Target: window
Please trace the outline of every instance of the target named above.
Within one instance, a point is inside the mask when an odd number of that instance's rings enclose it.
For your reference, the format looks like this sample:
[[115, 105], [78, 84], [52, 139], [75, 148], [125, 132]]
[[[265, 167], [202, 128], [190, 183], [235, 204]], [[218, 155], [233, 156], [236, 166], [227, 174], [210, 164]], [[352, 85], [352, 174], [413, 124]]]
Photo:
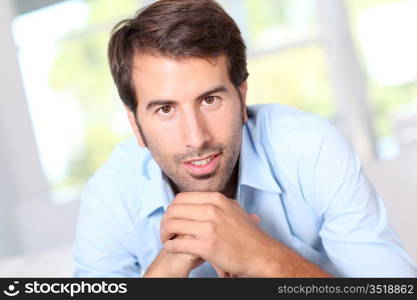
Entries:
[[133, 14], [141, 4], [136, 0], [113, 1], [109, 0], [69, 0], [19, 16], [14, 20], [13, 31], [19, 53], [19, 59], [42, 164], [44, 171], [53, 191], [51, 198], [60, 201], [78, 197], [80, 189], [97, 168], [103, 163], [116, 143], [131, 133], [120, 101], [115, 90], [107, 64], [106, 50], [110, 30], [118, 21]]
[[335, 112], [327, 70], [324, 50], [319, 42], [319, 34], [314, 1], [306, 0], [285, 0], [281, 1], [259, 0], [231, 1], [221, 1], [225, 8], [234, 18], [239, 25], [248, 47], [248, 63], [249, 77], [248, 104], [255, 104], [275, 102], [291, 105], [320, 115], [327, 118], [332, 118]]
[[376, 1], [351, 0], [346, 2], [350, 13], [352, 30], [367, 77], [373, 116], [378, 142], [380, 158], [392, 158], [400, 154], [400, 150], [405, 151], [416, 146], [417, 140], [417, 61], [414, 56], [417, 51], [417, 41], [415, 37], [417, 2], [413, 0], [382, 0]]
[[[125, 0], [121, 1], [101, 0], [69, 0], [17, 17], [14, 23], [14, 35], [17, 43], [24, 82], [44, 171], [54, 191], [62, 195], [78, 195], [81, 188], [98, 167], [106, 160], [115, 144], [132, 134], [121, 102], [114, 87], [107, 64], [106, 50], [110, 29], [123, 18], [132, 16], [138, 8], [154, 1]], [[316, 2], [309, 0], [245, 0], [239, 1], [224, 0], [219, 1], [237, 22], [248, 45], [249, 93], [248, 104], [275, 102], [291, 105], [320, 115], [333, 120], [336, 112], [326, 59], [326, 53], [319, 37], [322, 33], [316, 14]], [[412, 1], [370, 1], [347, 1], [357, 43], [363, 55], [362, 60], [367, 68], [376, 127], [380, 141], [393, 136], [394, 129], [386, 121], [402, 104], [416, 101], [417, 85], [411, 71], [407, 80], [390, 84], [378, 81], [372, 66], [375, 51], [365, 44], [370, 40], [364, 37], [368, 29], [364, 20], [369, 19], [365, 12], [379, 4], [407, 3], [411, 6]], [[380, 143], [385, 154], [395, 148], [384, 143]], [[404, 63], [408, 70], [416, 70], [412, 65]], [[394, 36], [400, 29], [393, 25]], [[401, 57], [402, 53], [397, 51], [396, 57]]]

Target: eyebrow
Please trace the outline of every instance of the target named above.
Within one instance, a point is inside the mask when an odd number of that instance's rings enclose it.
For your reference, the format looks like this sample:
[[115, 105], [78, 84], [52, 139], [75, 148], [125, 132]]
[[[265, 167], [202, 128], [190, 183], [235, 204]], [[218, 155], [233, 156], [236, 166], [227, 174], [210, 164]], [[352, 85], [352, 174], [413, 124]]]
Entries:
[[[178, 101], [166, 99], [158, 99], [156, 100], [152, 100], [147, 104], [146, 109], [148, 111], [154, 107], [156, 106], [160, 106], [177, 104], [179, 102]], [[220, 85], [203, 93], [199, 95], [196, 99], [201, 99], [211, 95], [211, 94], [223, 92], [227, 92], [227, 88], [222, 85]]]

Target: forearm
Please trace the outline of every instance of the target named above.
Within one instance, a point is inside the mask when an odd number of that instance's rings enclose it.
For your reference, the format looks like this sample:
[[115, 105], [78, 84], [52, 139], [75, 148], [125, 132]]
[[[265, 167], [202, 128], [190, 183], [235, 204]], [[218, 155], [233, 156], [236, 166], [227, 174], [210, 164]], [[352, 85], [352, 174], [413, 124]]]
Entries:
[[261, 257], [256, 261], [259, 271], [260, 276], [265, 277], [305, 277], [309, 278], [318, 277], [333, 277], [323, 270], [283, 244], [277, 241], [270, 250], [266, 251], [265, 255]]

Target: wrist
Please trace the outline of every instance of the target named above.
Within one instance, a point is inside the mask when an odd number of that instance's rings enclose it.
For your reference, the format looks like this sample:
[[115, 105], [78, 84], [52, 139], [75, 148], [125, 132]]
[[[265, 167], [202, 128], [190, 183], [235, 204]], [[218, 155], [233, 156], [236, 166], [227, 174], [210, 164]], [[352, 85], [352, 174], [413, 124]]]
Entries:
[[176, 254], [170, 253], [163, 249], [155, 259], [149, 267], [144, 276], [145, 277], [163, 277], [184, 278], [188, 277], [190, 272], [192, 268], [192, 262], [189, 256], [182, 254]]

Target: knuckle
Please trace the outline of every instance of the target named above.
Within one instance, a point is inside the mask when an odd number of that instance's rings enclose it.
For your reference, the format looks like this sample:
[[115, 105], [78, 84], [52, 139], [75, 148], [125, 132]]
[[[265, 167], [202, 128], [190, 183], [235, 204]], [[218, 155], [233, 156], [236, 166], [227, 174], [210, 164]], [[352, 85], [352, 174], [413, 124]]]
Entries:
[[219, 214], [219, 210], [216, 206], [212, 204], [208, 204], [206, 208], [205, 209], [205, 213], [210, 217], [213, 219], [215, 219], [217, 218]]
[[165, 233], [166, 235], [169, 229], [167, 223], [168, 222], [163, 222], [163, 223], [161, 221], [160, 231], [161, 237], [164, 236], [165, 236]]
[[222, 201], [224, 196], [223, 195], [223, 194], [219, 192], [215, 192], [214, 197], [215, 200], [218, 201]]
[[166, 218], [170, 217], [172, 215], [176, 212], [178, 204], [172, 204], [170, 205], [166, 208], [166, 210], [164, 216]]
[[210, 236], [214, 235], [214, 234], [216, 230], [216, 225], [212, 222], [207, 222], [205, 230], [207, 235]]
[[236, 200], [234, 198], [231, 202], [232, 204], [238, 207], [241, 207], [240, 203]]
[[167, 233], [173, 230], [174, 222], [172, 220], [168, 220], [165, 222], [164, 231]]
[[175, 203], [181, 201], [184, 197], [185, 196], [184, 192], [179, 192], [175, 197], [173, 201], [173, 203]]
[[208, 198], [210, 202], [212, 205], [221, 206], [222, 200], [223, 195], [221, 193], [217, 192], [212, 192], [211, 194], [210, 192], [210, 197]]

